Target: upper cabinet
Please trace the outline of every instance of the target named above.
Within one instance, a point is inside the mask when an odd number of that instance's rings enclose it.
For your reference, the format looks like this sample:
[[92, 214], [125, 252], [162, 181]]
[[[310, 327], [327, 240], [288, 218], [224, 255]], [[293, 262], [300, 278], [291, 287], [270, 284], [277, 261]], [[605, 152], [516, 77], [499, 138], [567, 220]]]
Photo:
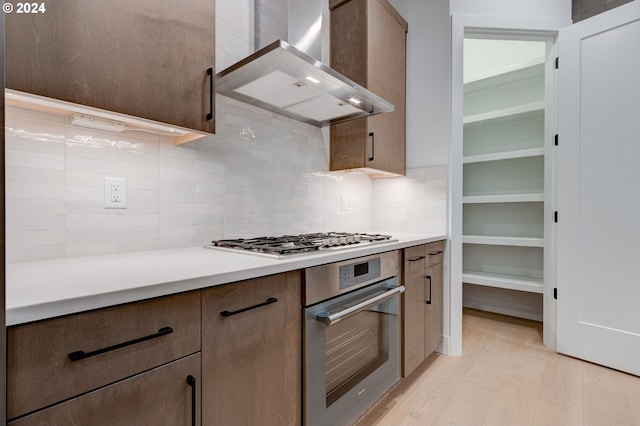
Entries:
[[406, 44], [407, 23], [387, 0], [330, 0], [331, 67], [371, 91], [392, 103], [396, 109], [392, 112], [331, 125], [331, 150], [330, 167], [331, 171], [363, 168], [368, 169], [371, 173], [405, 175], [405, 120]]
[[215, 2], [210, 0], [169, 1], [138, 0], [132, 3], [104, 0], [59, 0], [48, 4], [44, 13], [18, 14], [6, 14], [6, 88], [154, 121], [206, 133], [214, 133], [213, 74], [215, 51]]

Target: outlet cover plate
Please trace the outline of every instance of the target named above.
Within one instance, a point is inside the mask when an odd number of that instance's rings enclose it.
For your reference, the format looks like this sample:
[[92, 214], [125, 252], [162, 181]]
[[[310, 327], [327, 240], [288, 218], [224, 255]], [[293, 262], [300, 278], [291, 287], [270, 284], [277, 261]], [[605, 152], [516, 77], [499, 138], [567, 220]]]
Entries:
[[108, 209], [127, 209], [127, 202], [126, 179], [122, 178], [109, 177], [105, 177], [104, 182], [104, 207]]

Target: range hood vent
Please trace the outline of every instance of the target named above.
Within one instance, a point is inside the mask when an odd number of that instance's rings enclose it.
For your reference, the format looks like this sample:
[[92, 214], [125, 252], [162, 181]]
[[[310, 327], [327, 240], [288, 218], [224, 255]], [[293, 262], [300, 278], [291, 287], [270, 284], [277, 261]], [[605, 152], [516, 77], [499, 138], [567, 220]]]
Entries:
[[286, 42], [279, 39], [216, 75], [216, 89], [217, 93], [320, 127], [335, 123], [394, 110], [393, 105], [334, 70]]

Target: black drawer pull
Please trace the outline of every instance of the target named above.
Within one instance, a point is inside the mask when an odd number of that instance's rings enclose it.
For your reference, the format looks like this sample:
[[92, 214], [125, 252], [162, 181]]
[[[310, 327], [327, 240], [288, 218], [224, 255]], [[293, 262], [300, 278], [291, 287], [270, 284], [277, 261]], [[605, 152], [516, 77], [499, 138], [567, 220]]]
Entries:
[[196, 391], [196, 379], [194, 376], [190, 375], [187, 378], [187, 383], [191, 388], [192, 393], [191, 398], [192, 426], [196, 426], [197, 421], [196, 402], [197, 398]]
[[73, 352], [68, 354], [69, 359], [73, 362], [79, 361], [87, 358], [102, 354], [119, 349], [149, 340], [161, 337], [172, 333], [173, 329], [170, 327], [163, 327], [157, 333], [128, 341], [111, 346], [86, 353], [82, 350]]
[[254, 309], [267, 305], [275, 303], [278, 301], [276, 298], [270, 297], [272, 298], [269, 298], [263, 303], [248, 307], [235, 311], [227, 311], [227, 310], [220, 312], [220, 316], [227, 317], [232, 316], [238, 314]]
[[426, 302], [426, 304], [432, 304], [432, 277], [429, 275], [426, 276], [426, 277], [429, 283], [429, 298]]
[[210, 86], [209, 89], [209, 108], [210, 112], [206, 115], [207, 120], [212, 120], [213, 118], [213, 106], [214, 92], [214, 88], [213, 90], [214, 85], [213, 68], [208, 68], [207, 70], [207, 74], [209, 77]]
[[431, 253], [428, 255], [432, 256], [436, 256], [443, 253], [443, 251], [438, 251], [436, 252]]
[[371, 140], [371, 156], [367, 159], [370, 161], [374, 161], [375, 153], [375, 137], [374, 132], [370, 132], [369, 135], [369, 136]]
[[417, 257], [408, 259], [409, 262], [413, 262], [418, 261], [426, 258], [424, 257], [426, 256], [419, 256]]

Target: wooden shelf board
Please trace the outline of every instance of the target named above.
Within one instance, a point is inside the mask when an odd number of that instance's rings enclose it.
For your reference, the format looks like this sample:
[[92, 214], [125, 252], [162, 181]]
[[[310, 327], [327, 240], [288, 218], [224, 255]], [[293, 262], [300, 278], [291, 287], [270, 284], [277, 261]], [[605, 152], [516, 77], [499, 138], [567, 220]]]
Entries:
[[493, 161], [512, 159], [532, 157], [538, 156], [542, 156], [546, 153], [544, 148], [531, 148], [529, 149], [519, 150], [502, 152], [487, 154], [478, 155], [463, 157], [463, 164]]
[[510, 108], [503, 109], [464, 117], [463, 122], [465, 124], [473, 123], [511, 116], [539, 110], [544, 110], [545, 106], [545, 102], [542, 101]]
[[544, 238], [531, 238], [509, 237], [483, 236], [473, 235], [463, 235], [463, 243], [472, 244], [498, 245], [507, 246], [536, 247], [544, 247]]
[[501, 274], [494, 274], [482, 272], [469, 271], [467, 272], [463, 272], [462, 278], [464, 283], [516, 290], [537, 293], [543, 293], [544, 286], [543, 285], [542, 279]]

